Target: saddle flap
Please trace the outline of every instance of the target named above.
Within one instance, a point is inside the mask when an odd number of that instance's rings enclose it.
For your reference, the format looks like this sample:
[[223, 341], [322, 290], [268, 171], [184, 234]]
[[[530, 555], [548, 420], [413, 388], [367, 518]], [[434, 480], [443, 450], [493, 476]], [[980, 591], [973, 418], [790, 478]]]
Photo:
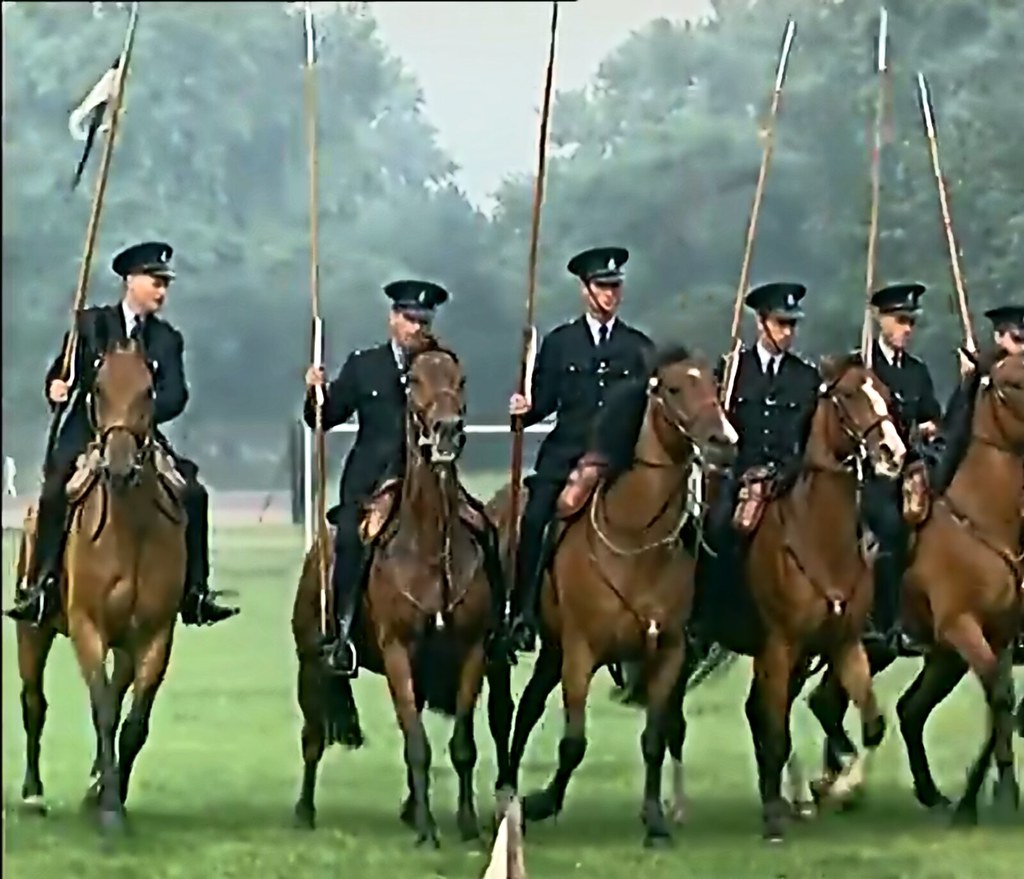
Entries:
[[931, 511], [931, 495], [927, 467], [924, 461], [918, 460], [909, 464], [901, 484], [902, 494], [902, 515], [905, 522], [912, 527], [917, 527], [926, 521]]
[[770, 466], [758, 466], [749, 469], [742, 475], [733, 520], [734, 528], [744, 534], [750, 534], [757, 528], [764, 514], [765, 508], [774, 495], [775, 483], [775, 469]]
[[364, 544], [368, 544], [376, 540], [381, 534], [393, 515], [399, 495], [401, 480], [393, 478], [387, 480], [380, 485], [372, 497], [363, 505], [359, 528], [359, 536]]
[[570, 474], [557, 500], [556, 507], [556, 514], [559, 519], [568, 519], [579, 513], [592, 496], [601, 479], [606, 467], [604, 460], [597, 455], [587, 454], [582, 457]]
[[79, 456], [76, 462], [76, 468], [69, 478], [66, 484], [66, 491], [69, 504], [73, 505], [81, 499], [98, 476], [102, 460], [102, 454], [100, 449], [96, 444], [91, 444], [84, 453]]

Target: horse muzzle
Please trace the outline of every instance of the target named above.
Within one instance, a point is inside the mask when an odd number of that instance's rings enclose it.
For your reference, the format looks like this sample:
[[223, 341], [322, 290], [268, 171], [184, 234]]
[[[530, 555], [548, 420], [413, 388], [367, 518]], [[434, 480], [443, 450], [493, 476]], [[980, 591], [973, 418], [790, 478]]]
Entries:
[[148, 447], [148, 443], [139, 439], [133, 432], [126, 428], [115, 427], [108, 430], [105, 436], [100, 467], [101, 474], [114, 490], [122, 490], [135, 487], [140, 483]]
[[459, 458], [466, 442], [466, 437], [464, 420], [460, 417], [438, 419], [433, 422], [427, 434], [421, 442], [421, 446], [427, 454], [429, 462], [433, 465], [443, 466], [452, 464]]

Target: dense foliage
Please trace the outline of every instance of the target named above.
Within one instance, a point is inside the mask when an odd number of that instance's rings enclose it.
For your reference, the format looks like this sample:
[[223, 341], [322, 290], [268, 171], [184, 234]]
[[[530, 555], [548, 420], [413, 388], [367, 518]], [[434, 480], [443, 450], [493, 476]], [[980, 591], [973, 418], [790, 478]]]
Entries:
[[[813, 353], [854, 344], [862, 312], [870, 129], [876, 86], [872, 62], [877, 13], [871, 4], [810, 0], [782, 4], [719, 0], [714, 21], [688, 27], [657, 20], [629, 38], [605, 61], [587, 90], [559, 94], [554, 106], [550, 177], [543, 221], [539, 319], [542, 329], [570, 315], [579, 302], [563, 265], [573, 250], [599, 242], [621, 242], [632, 250], [627, 317], [662, 339], [681, 334], [715, 353], [724, 346], [760, 152], [759, 135], [787, 10], [799, 22], [754, 255], [752, 281], [793, 276], [812, 287], [802, 348]], [[91, 302], [116, 295], [108, 256], [122, 244], [152, 235], [174, 242], [180, 273], [169, 314], [186, 334], [193, 401], [177, 433], [218, 485], [269, 483], [288, 419], [297, 413], [309, 337], [307, 156], [302, 115], [302, 22], [279, 3], [166, 3], [144, 6], [91, 287]], [[382, 44], [364, 4], [337, 4], [318, 19], [322, 39], [318, 72], [321, 277], [330, 362], [338, 363], [347, 349], [380, 338], [383, 324], [382, 283], [408, 274], [434, 277], [454, 292], [441, 326], [468, 364], [472, 420], [499, 420], [513, 376], [522, 315], [532, 179], [512, 177], [501, 187], [491, 219], [476, 211], [453, 182], [454, 165], [438, 146], [416, 83]], [[951, 275], [912, 75], [920, 68], [930, 77], [942, 153], [974, 314], [997, 299], [1020, 295], [1024, 222], [1023, 93], [1024, 4], [971, 0], [890, 4], [893, 70], [881, 210], [880, 281], [918, 278], [933, 287], [921, 347], [947, 379], [959, 328], [947, 304]], [[67, 190], [79, 147], [66, 132], [67, 113], [119, 50], [125, 26], [123, 3], [14, 3], [6, 8], [3, 224], [3, 411], [5, 452], [32, 460], [44, 426], [39, 377], [66, 323], [97, 162], [74, 195]]]

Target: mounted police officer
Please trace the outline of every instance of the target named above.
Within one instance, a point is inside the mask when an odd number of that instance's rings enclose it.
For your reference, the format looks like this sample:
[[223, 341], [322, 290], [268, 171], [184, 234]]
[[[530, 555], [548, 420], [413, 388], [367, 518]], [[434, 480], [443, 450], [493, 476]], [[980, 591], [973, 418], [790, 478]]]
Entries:
[[[312, 428], [315, 424], [315, 387], [324, 387], [322, 426], [327, 431], [357, 415], [359, 432], [347, 457], [341, 479], [339, 505], [329, 516], [336, 529], [332, 585], [337, 626], [336, 637], [325, 645], [324, 659], [329, 670], [342, 676], [355, 677], [359, 663], [350, 630], [362, 597], [366, 571], [372, 548], [361, 541], [359, 528], [364, 506], [385, 479], [402, 476], [405, 455], [406, 379], [410, 353], [422, 331], [430, 326], [437, 309], [449, 299], [448, 291], [434, 283], [417, 280], [403, 280], [388, 284], [383, 290], [391, 302], [388, 324], [388, 341], [374, 347], [353, 352], [344, 363], [337, 377], [327, 384], [323, 368], [313, 365], [306, 371], [305, 422]], [[499, 629], [491, 644], [504, 644], [504, 582], [499, 561], [496, 534], [490, 531], [475, 534], [482, 550]], [[465, 500], [477, 507], [476, 501], [464, 494]]]
[[[122, 300], [116, 305], [88, 307], [78, 315], [78, 340], [73, 363], [74, 387], [63, 377], [63, 353], [58, 355], [45, 376], [45, 394], [53, 410], [71, 400], [52, 454], [44, 467], [44, 482], [39, 502], [34, 568], [26, 579], [28, 584], [7, 615], [16, 620], [41, 624], [60, 607], [59, 581], [67, 517], [66, 484], [93, 436], [86, 401], [95, 379], [96, 364], [111, 344], [131, 338], [140, 339], [154, 372], [154, 424], [170, 423], [184, 411], [189, 395], [184, 369], [182, 334], [159, 315], [175, 274], [169, 262], [174, 250], [164, 242], [144, 242], [125, 249], [114, 258], [111, 268], [123, 281]], [[186, 484], [182, 499], [187, 516], [186, 539], [187, 560], [185, 592], [180, 610], [184, 624], [212, 624], [237, 614], [239, 609], [219, 606], [208, 586], [208, 494], [198, 481], [196, 465], [187, 459], [174, 456], [166, 439], [157, 432], [157, 439], [172, 456]]]
[[515, 577], [513, 637], [518, 650], [531, 650], [538, 630], [538, 601], [543, 574], [545, 534], [555, 512], [556, 502], [569, 474], [587, 449], [592, 421], [615, 386], [647, 374], [654, 344], [644, 333], [624, 323], [617, 315], [623, 296], [623, 268], [630, 254], [622, 247], [596, 247], [577, 254], [569, 262], [566, 269], [578, 279], [585, 312], [578, 318], [555, 328], [542, 340], [528, 398], [515, 394], [510, 399], [510, 414], [522, 416], [527, 427], [555, 413], [557, 424], [541, 444], [533, 474], [528, 480], [529, 494], [523, 514]]
[[[872, 366], [875, 373], [892, 393], [894, 417], [913, 457], [922, 457], [928, 449], [923, 445], [937, 437], [941, 411], [927, 365], [909, 352], [908, 348], [921, 310], [919, 299], [926, 292], [922, 284], [904, 283], [887, 286], [875, 292], [870, 301], [879, 332], [873, 348]], [[866, 521], [878, 541], [879, 551], [875, 563], [875, 596], [874, 636], [883, 638], [894, 650], [913, 650], [914, 646], [902, 631], [900, 608], [901, 583], [906, 564], [908, 536], [902, 513], [901, 485], [899, 481], [879, 479], [870, 473], [864, 477], [863, 506]]]
[[[731, 401], [730, 418], [739, 435], [738, 455], [732, 472], [723, 479], [709, 515], [709, 535], [718, 547], [728, 547], [739, 479], [757, 468], [766, 468], [777, 493], [784, 493], [791, 485], [799, 471], [812, 417], [817, 404], [821, 379], [816, 368], [792, 352], [798, 324], [804, 315], [801, 303], [807, 291], [801, 283], [775, 282], [759, 286], [749, 292], [744, 302], [757, 316], [757, 340], [754, 346], [740, 351]], [[726, 366], [723, 360], [717, 371], [720, 381]]]
[[1024, 353], [1024, 305], [1007, 304], [985, 311], [985, 317], [992, 322], [994, 351], [982, 354], [977, 363], [961, 351], [961, 379], [950, 398], [943, 419], [943, 432], [946, 442], [942, 455], [931, 475], [931, 489], [937, 495], [943, 494], [950, 485], [969, 444], [975, 402], [987, 362], [1004, 354], [1014, 355]]

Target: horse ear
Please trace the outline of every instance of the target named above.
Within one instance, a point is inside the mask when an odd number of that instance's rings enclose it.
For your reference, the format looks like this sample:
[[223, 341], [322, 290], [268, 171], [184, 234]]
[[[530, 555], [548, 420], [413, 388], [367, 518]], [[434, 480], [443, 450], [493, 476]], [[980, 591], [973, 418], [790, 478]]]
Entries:
[[823, 355], [819, 362], [819, 370], [827, 384], [837, 378], [841, 370], [841, 358], [834, 355]]

